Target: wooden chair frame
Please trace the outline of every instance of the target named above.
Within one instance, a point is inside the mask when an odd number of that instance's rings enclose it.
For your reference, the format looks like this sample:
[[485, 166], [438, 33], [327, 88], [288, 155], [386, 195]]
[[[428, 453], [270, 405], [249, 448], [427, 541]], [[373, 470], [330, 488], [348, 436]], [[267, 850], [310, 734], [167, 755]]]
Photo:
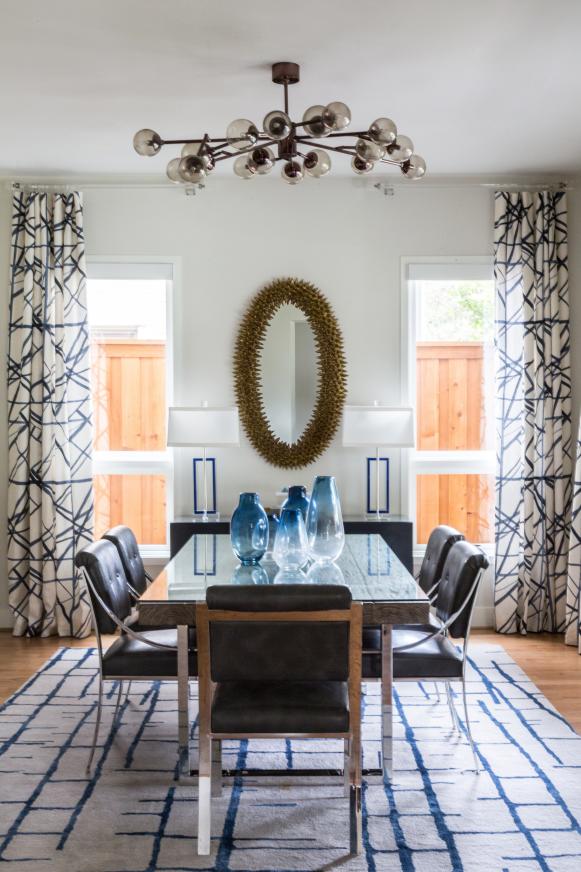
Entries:
[[[361, 673], [362, 607], [360, 603], [352, 603], [349, 609], [335, 609], [311, 611], [272, 611], [256, 612], [209, 609], [206, 603], [197, 603], [196, 617], [198, 648], [199, 694], [199, 776], [198, 799], [198, 855], [210, 855], [211, 837], [211, 797], [219, 792], [220, 785], [212, 785], [212, 778], [222, 778], [220, 745], [223, 739], [300, 738], [324, 738], [343, 739], [345, 751], [345, 778], [349, 788], [350, 814], [350, 851], [353, 855], [362, 851], [361, 776]], [[211, 729], [212, 702], [215, 686], [211, 679], [210, 624], [216, 622], [318, 622], [349, 623], [349, 672], [348, 677], [349, 731], [337, 733], [213, 733]]]

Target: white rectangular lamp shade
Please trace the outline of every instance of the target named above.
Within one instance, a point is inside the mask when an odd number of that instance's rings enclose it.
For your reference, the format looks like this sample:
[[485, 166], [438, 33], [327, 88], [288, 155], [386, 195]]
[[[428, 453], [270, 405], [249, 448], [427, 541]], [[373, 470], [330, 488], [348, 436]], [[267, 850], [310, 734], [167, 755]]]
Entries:
[[342, 441], [344, 446], [358, 446], [413, 447], [415, 443], [415, 418], [413, 409], [405, 407], [392, 408], [383, 406], [345, 406], [343, 416], [343, 436]]
[[171, 447], [215, 447], [224, 445], [239, 446], [239, 420], [237, 407], [223, 407], [219, 408], [203, 407], [188, 408], [184, 407], [174, 407], [169, 409], [167, 445]]

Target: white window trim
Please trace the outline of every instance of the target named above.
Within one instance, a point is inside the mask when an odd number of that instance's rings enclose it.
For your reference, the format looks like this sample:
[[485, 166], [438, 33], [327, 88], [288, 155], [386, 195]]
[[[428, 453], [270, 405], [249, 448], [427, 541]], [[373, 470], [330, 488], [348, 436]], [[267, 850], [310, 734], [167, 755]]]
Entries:
[[[181, 257], [174, 256], [122, 255], [88, 255], [87, 260], [87, 275], [89, 279], [166, 279], [166, 359], [169, 364], [166, 368], [166, 401], [168, 408], [173, 404], [173, 373], [174, 367], [173, 322], [176, 300], [180, 300], [181, 276]], [[140, 554], [145, 560], [168, 561], [170, 554], [170, 524], [174, 516], [174, 471], [173, 450], [162, 452], [128, 451], [93, 452], [93, 474], [161, 474], [166, 476], [166, 545], [140, 544]]]
[[[409, 278], [411, 267], [419, 267], [418, 272], [428, 274], [429, 266], [435, 266], [434, 272], [444, 279], [447, 266], [451, 266], [454, 273], [463, 267], [472, 268], [476, 278], [483, 279], [483, 270], [493, 275], [493, 255], [478, 255], [473, 256], [422, 256], [401, 258], [401, 351], [402, 401], [416, 411], [416, 302], [414, 280]], [[493, 474], [495, 470], [495, 452], [490, 450], [476, 451], [402, 451], [402, 512], [413, 520], [413, 558], [420, 561], [425, 552], [426, 543], [417, 543], [416, 518], [416, 475], [421, 474], [467, 474]], [[492, 543], [476, 543], [490, 556], [494, 556], [494, 547]]]

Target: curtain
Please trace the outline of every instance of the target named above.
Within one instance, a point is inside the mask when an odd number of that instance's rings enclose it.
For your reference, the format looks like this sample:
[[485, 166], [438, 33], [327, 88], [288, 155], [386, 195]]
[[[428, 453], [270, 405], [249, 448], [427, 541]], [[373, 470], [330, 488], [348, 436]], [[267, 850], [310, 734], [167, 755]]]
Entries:
[[567, 576], [567, 553], [571, 495], [571, 404], [566, 197], [563, 192], [539, 192], [495, 193], [496, 374], [496, 408], [497, 456], [495, 531], [496, 546], [495, 617], [498, 632], [564, 631]]
[[15, 619], [14, 635], [39, 635], [84, 636], [90, 632], [89, 610], [84, 585], [74, 567], [75, 552], [91, 540], [93, 519], [91, 464], [90, 361], [87, 319], [85, 258], [81, 198], [78, 193], [57, 194], [17, 192], [13, 198], [11, 253], [11, 291], [9, 321], [8, 394], [9, 477], [8, 486], [8, 556], [9, 602]]
[[570, 645], [576, 645], [581, 655], [581, 419], [580, 417], [576, 449], [576, 461], [573, 482], [572, 512], [569, 545], [568, 578], [566, 608], [566, 619], [565, 642]]

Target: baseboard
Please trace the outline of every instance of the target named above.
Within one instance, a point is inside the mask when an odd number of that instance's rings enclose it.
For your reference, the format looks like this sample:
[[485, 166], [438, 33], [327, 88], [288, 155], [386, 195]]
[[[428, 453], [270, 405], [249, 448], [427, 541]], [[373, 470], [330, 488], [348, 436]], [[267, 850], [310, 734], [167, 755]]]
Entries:
[[494, 610], [493, 606], [475, 606], [474, 611], [472, 625], [473, 627], [484, 628], [494, 628]]

